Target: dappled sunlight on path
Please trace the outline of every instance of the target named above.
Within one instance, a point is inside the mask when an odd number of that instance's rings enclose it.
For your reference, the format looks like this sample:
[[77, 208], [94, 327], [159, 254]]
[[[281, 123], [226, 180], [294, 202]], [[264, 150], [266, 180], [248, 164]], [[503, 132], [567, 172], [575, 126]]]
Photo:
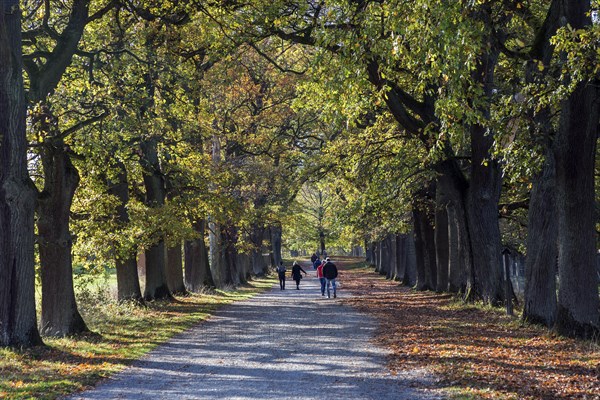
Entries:
[[385, 351], [376, 347], [370, 342], [375, 326], [373, 320], [340, 302], [348, 293], [341, 292], [336, 300], [320, 296], [319, 284], [312, 269], [305, 268], [309, 274], [296, 291], [294, 281], [288, 280], [286, 290], [280, 291], [278, 287], [253, 299], [236, 303], [217, 312], [213, 317], [156, 349], [141, 361], [90, 391], [78, 394], [72, 399], [144, 399], [148, 398], [193, 399], [392, 399], [439, 398], [421, 387], [431, 384], [431, 378], [422, 370], [392, 376], [385, 367]]

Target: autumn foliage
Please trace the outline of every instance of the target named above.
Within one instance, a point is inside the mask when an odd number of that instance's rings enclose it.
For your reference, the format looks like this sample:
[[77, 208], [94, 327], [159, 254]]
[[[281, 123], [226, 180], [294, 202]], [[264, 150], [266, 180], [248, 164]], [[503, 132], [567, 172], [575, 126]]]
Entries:
[[598, 343], [561, 338], [542, 328], [524, 324], [498, 310], [459, 303], [451, 295], [428, 292], [418, 292], [385, 279], [366, 269], [345, 270], [342, 277], [344, 290], [351, 290], [354, 296], [345, 301], [379, 319], [380, 326], [375, 340], [392, 351], [388, 365], [394, 370], [406, 370], [424, 366], [438, 377], [440, 386], [461, 398], [512, 399], [600, 399], [600, 349]]

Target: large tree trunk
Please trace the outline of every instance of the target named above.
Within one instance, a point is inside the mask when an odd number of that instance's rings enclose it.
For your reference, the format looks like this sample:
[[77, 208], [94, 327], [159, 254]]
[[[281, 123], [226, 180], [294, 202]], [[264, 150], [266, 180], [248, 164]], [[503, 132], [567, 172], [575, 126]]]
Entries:
[[382, 250], [383, 246], [381, 241], [377, 241], [375, 247], [375, 272], [380, 272], [382, 268]]
[[118, 298], [119, 301], [127, 301], [129, 300], [140, 303], [143, 301], [137, 268], [137, 261], [135, 256], [129, 256], [122, 258], [118, 256], [116, 260], [117, 288]]
[[167, 247], [167, 283], [170, 291], [174, 294], [185, 294], [186, 292], [183, 277], [183, 252], [181, 243]]
[[209, 222], [209, 241], [210, 247], [209, 251], [210, 267], [213, 278], [216, 286], [221, 288], [230, 285], [234, 285], [235, 265], [235, 259], [232, 255], [230, 235], [220, 224]]
[[215, 287], [209, 264], [208, 254], [204, 240], [204, 234], [206, 221], [201, 220], [194, 223], [194, 228], [199, 236], [197, 239], [185, 242], [185, 281], [187, 289], [193, 292], [198, 292], [205, 287]]
[[556, 183], [554, 155], [548, 150], [542, 172], [534, 180], [530, 198], [528, 218], [527, 255], [525, 262], [525, 295], [523, 315], [523, 319], [533, 323], [537, 323], [552, 327], [555, 321], [557, 305], [556, 290], [556, 265], [558, 254], [557, 240], [558, 230], [556, 203]]
[[325, 239], [325, 235], [323, 231], [321, 231], [319, 232], [320, 244], [320, 254], [323, 256], [325, 254], [326, 250]]
[[[167, 282], [166, 265], [166, 251], [161, 227], [157, 227], [156, 231], [153, 232], [154, 242], [145, 252], [146, 258], [146, 282], [144, 296], [145, 300], [166, 299], [172, 298]], [[141, 142], [140, 147], [142, 151], [140, 162], [143, 169], [143, 179], [146, 192], [146, 205], [149, 207], [154, 207], [158, 208], [163, 206], [165, 202], [165, 186], [163, 176], [160, 169], [160, 165], [158, 157], [157, 138], [152, 137], [146, 139]]]
[[21, 33], [21, 13], [13, 11], [19, 9], [19, 2], [15, 0], [2, 0], [0, 4], [0, 130], [1, 134], [0, 139], [0, 346], [27, 347], [43, 344], [37, 328], [34, 292], [34, 213], [36, 191], [27, 173], [27, 147], [25, 121], [26, 109], [22, 76]]
[[63, 336], [72, 335], [87, 331], [88, 329], [77, 309], [73, 286], [72, 254], [72, 239], [69, 229], [70, 210], [74, 194], [79, 182], [79, 175], [65, 151], [65, 144], [60, 140], [55, 140], [51, 143], [46, 143], [42, 157], [44, 172], [44, 189], [39, 197], [38, 220], [39, 254], [41, 267], [40, 272], [42, 288], [42, 301], [41, 334], [51, 336]]
[[268, 273], [268, 266], [265, 262], [263, 256], [263, 243], [265, 232], [265, 228], [260, 226], [256, 225], [252, 228], [250, 238], [253, 245], [252, 254], [252, 271], [253, 275], [258, 276], [263, 276]]
[[[117, 251], [115, 255], [115, 259], [117, 276], [117, 282], [118, 300], [121, 301], [131, 300], [139, 302], [143, 301], [138, 275], [135, 249], [131, 249], [125, 252]], [[117, 182], [113, 184], [109, 184], [108, 192], [119, 200], [118, 206], [116, 208], [117, 218], [119, 225], [127, 225], [130, 221], [127, 205], [129, 201], [129, 194], [127, 173], [124, 164], [118, 163], [119, 172], [117, 178]]]
[[158, 242], [148, 247], [145, 251], [145, 282], [144, 299], [147, 300], [168, 299], [172, 298], [171, 293], [168, 287], [166, 277], [166, 251], [165, 244], [163, 239], [159, 239]]
[[251, 264], [251, 260], [249, 255], [244, 253], [238, 253], [237, 256], [236, 262], [238, 281], [241, 283], [247, 283], [250, 274], [249, 273]]
[[491, 156], [489, 152], [494, 137], [486, 136], [485, 129], [478, 127], [472, 129], [473, 156], [472, 167], [472, 177], [469, 192], [468, 205], [467, 209], [477, 295], [481, 296], [485, 302], [496, 305], [502, 302], [504, 295], [502, 284], [503, 280], [501, 256], [501, 243], [498, 219], [498, 205], [501, 186], [500, 169], [498, 163], [493, 160], [489, 161], [487, 166], [482, 163]]
[[209, 220], [209, 260], [210, 270], [216, 287], [223, 287], [224, 284], [223, 271], [225, 267], [224, 248], [222, 241], [221, 227], [219, 223], [213, 222]]
[[407, 284], [406, 280], [408, 260], [408, 235], [402, 234], [397, 236], [396, 241], [396, 259], [397, 265], [396, 269], [397, 273], [396, 276], [396, 280], [399, 280], [402, 284], [406, 285]]
[[238, 256], [237, 247], [238, 237], [237, 230], [234, 226], [230, 226], [223, 232], [225, 247], [225, 267], [226, 284], [237, 285], [241, 283], [237, 269], [237, 262]]
[[387, 236], [380, 242], [381, 250], [381, 262], [379, 271], [379, 274], [387, 276], [390, 266], [390, 249], [388, 237]]
[[[600, 81], [579, 83], [573, 92], [561, 105], [561, 118], [555, 142], [558, 225], [558, 245], [559, 249], [558, 264], [559, 278], [558, 307], [556, 328], [559, 333], [570, 336], [585, 337], [596, 337], [600, 329], [600, 318], [598, 290], [598, 281], [596, 277], [596, 238], [595, 225], [596, 221], [594, 183], [596, 142], [598, 136], [600, 97]], [[575, 30], [591, 25], [589, 15], [590, 10], [588, 1], [564, 2], [564, 14], [566, 22]]]
[[426, 211], [416, 207], [413, 212], [415, 239], [416, 257], [416, 284], [415, 289], [420, 291], [431, 290], [435, 289], [433, 275], [436, 271], [435, 258], [434, 231], [432, 224], [429, 219], [430, 217]]
[[448, 225], [449, 256], [448, 291], [452, 293], [463, 293], [467, 294], [474, 285], [474, 281], [472, 263], [469, 234], [464, 209], [462, 205], [457, 207], [451, 206], [447, 207], [449, 224]]
[[63, 132], [59, 132], [56, 119], [46, 105], [48, 95], [55, 90], [76, 51], [88, 19], [89, 11], [89, 0], [73, 1], [67, 24], [59, 35], [56, 46], [48, 51], [49, 55], [45, 57], [43, 65], [31, 62], [25, 64], [29, 78], [29, 99], [42, 113], [33, 116], [32, 121], [44, 140], [41, 157], [44, 168], [44, 188], [40, 198], [38, 229], [42, 287], [42, 333], [57, 336], [63, 336], [88, 331], [75, 305], [72, 282], [71, 236], [68, 229], [70, 207], [74, 192], [78, 184], [79, 177], [68, 156], [62, 136]]
[[399, 235], [394, 234], [390, 234], [389, 237], [391, 247], [391, 251], [390, 270], [388, 274], [387, 278], [393, 280], [399, 280], [398, 265], [398, 250], [397, 241]]
[[[533, 104], [528, 116], [541, 132], [545, 147], [545, 158], [542, 170], [533, 180], [528, 212], [527, 243], [527, 256], [525, 260], [525, 283], [523, 319], [532, 323], [537, 323], [550, 327], [554, 325], [557, 310], [556, 279], [558, 252], [558, 227], [556, 203], [556, 164], [552, 147], [555, 130], [553, 126], [550, 106], [537, 110], [538, 104]], [[540, 28], [531, 51], [531, 60], [526, 63], [525, 76], [528, 84], [546, 82], [550, 68], [538, 69], [541, 60], [547, 67], [552, 61], [554, 49], [549, 40], [554, 35], [559, 26], [561, 8], [558, 2], [553, 2], [548, 9], [544, 23]]]
[[375, 245], [372, 241], [370, 243], [365, 240], [366, 261], [367, 265], [375, 265], [375, 258], [374, 254], [375, 250]]
[[416, 285], [417, 275], [416, 271], [417, 269], [417, 263], [416, 244], [414, 231], [411, 231], [408, 235], [406, 243], [406, 265], [403, 278], [402, 279], [404, 285], [412, 287]]
[[435, 288], [436, 292], [444, 292], [448, 290], [449, 268], [449, 224], [447, 210], [447, 200], [438, 187], [436, 194], [435, 223], [435, 240], [437, 275], [437, 280]]
[[273, 263], [277, 267], [282, 259], [281, 249], [282, 243], [282, 228], [280, 224], [274, 224], [270, 226], [271, 242], [271, 246], [273, 257]]
[[438, 172], [437, 188], [445, 197], [448, 226], [448, 291], [455, 293], [468, 293], [474, 284], [473, 270], [471, 252], [471, 244], [465, 207], [466, 202], [468, 183], [456, 162], [452, 160], [446, 160], [436, 167]]
[[[491, 151], [494, 140], [493, 135], [485, 125], [475, 124], [469, 127], [471, 142], [471, 178], [468, 192], [467, 211], [477, 295], [480, 295], [485, 302], [496, 305], [501, 304], [504, 296], [502, 263], [501, 258], [501, 239], [498, 218], [498, 206], [501, 189], [501, 171], [499, 163], [494, 159]], [[479, 62], [477, 70], [472, 73], [475, 81], [481, 83], [486, 98], [491, 98], [494, 90], [494, 74], [498, 56], [497, 52], [490, 40], [488, 53], [481, 56]], [[487, 24], [491, 24], [491, 10], [489, 5], [481, 6], [480, 19]], [[479, 106], [480, 113], [487, 119], [490, 115], [489, 106]]]

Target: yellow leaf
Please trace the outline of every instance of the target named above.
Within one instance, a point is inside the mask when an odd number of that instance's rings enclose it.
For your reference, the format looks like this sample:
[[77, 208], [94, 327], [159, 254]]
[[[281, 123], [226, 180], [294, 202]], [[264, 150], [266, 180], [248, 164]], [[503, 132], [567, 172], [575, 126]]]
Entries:
[[538, 69], [539, 71], [543, 71], [545, 68], [543, 62], [539, 61], [538, 64]]

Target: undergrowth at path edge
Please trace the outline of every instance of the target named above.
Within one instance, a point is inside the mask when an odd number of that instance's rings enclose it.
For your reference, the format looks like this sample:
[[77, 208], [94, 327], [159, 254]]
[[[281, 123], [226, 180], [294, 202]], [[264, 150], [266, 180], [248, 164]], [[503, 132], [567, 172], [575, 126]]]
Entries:
[[343, 290], [350, 290], [355, 296], [346, 302], [376, 317], [380, 324], [376, 337], [377, 342], [391, 350], [389, 365], [392, 370], [406, 370], [416, 368], [427, 368], [440, 379], [439, 385], [454, 399], [600, 399], [600, 349], [598, 343], [561, 338], [544, 328], [521, 323], [518, 319], [506, 317], [501, 310], [465, 304], [456, 301], [449, 295], [430, 292], [418, 292], [388, 280], [366, 268], [355, 268], [342, 272]]
[[57, 339], [43, 338], [47, 346], [20, 351], [0, 347], [0, 399], [52, 399], [90, 387], [103, 378], [122, 369], [161, 343], [203, 320], [219, 307], [237, 300], [248, 298], [272, 286], [275, 278], [256, 279], [245, 286], [231, 290], [177, 297], [175, 302], [157, 301], [148, 303], [144, 308], [133, 304], [119, 304], [113, 301], [81, 305], [88, 327], [95, 333], [82, 336]]

